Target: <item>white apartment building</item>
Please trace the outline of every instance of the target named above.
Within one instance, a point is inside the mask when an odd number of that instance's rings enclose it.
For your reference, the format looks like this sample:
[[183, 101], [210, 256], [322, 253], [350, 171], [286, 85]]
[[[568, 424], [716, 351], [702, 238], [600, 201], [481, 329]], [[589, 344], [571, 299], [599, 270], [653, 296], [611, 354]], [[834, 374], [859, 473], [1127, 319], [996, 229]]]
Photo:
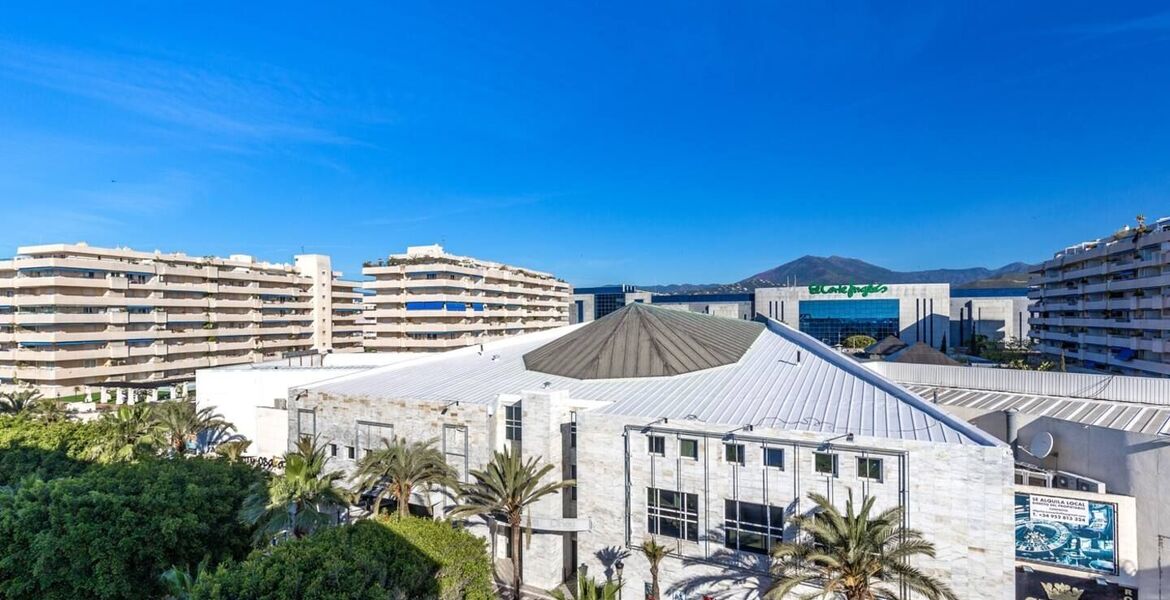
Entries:
[[1140, 224], [1137, 228], [1126, 227], [1112, 236], [1079, 244], [1062, 250], [1035, 270], [1029, 295], [1032, 300], [1031, 335], [1040, 351], [1056, 360], [1063, 358], [1067, 365], [1118, 374], [1170, 377], [1170, 220], [1169, 216], [1149, 225]]
[[361, 351], [363, 337], [359, 322], [362, 297], [355, 282], [343, 282], [331, 268], [328, 255], [297, 255], [294, 265], [260, 262], [249, 256], [235, 255], [225, 258], [95, 247], [80, 243], [20, 247], [16, 258], [0, 261], [0, 386], [29, 383], [52, 395], [65, 396], [100, 387], [119, 388], [123, 399], [130, 388], [153, 389], [193, 380], [196, 368], [254, 362], [297, 352]]
[[408, 247], [408, 252], [365, 264], [363, 274], [374, 279], [364, 286], [375, 293], [365, 299], [371, 308], [364, 347], [377, 351], [441, 351], [568, 324], [569, 285], [551, 274], [446, 253], [440, 245]]

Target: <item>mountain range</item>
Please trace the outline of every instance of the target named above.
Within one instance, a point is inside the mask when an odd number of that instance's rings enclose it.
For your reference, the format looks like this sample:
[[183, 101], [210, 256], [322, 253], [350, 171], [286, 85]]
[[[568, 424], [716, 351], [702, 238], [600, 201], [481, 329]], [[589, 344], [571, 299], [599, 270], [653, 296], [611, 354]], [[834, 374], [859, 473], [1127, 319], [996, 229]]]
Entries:
[[809, 255], [729, 284], [679, 284], [648, 286], [638, 286], [643, 289], [660, 293], [718, 293], [752, 291], [756, 288], [789, 285], [864, 283], [904, 284], [921, 283], [949, 283], [954, 287], [1026, 287], [1028, 279], [1028, 271], [1034, 266], [1027, 263], [1015, 262], [996, 268], [977, 267], [958, 269], [935, 269], [915, 271], [895, 271], [854, 258], [834, 256], [824, 257]]

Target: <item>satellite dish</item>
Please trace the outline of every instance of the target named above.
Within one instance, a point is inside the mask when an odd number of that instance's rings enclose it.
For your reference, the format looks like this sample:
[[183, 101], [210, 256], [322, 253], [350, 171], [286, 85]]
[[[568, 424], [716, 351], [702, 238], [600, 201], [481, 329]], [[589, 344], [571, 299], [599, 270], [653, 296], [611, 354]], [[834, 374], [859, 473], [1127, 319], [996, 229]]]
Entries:
[[1029, 454], [1040, 459], [1048, 457], [1052, 452], [1054, 448], [1054, 438], [1050, 432], [1041, 432], [1033, 437], [1029, 446]]

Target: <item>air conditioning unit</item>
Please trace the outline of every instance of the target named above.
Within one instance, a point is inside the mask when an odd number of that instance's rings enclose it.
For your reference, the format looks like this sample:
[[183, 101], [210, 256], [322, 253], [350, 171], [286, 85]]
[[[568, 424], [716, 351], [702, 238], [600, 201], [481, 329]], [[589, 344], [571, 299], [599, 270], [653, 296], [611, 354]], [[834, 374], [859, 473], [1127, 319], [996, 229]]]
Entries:
[[1057, 471], [1052, 479], [1052, 487], [1093, 493], [1106, 493], [1106, 486], [1103, 482], [1061, 471]]

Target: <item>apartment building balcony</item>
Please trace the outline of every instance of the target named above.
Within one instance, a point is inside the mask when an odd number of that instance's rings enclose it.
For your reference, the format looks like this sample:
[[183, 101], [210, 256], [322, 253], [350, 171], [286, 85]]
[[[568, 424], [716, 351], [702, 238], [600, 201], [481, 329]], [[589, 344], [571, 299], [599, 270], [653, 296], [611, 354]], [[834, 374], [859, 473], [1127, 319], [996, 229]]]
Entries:
[[430, 340], [405, 337], [397, 337], [389, 338], [385, 337], [365, 338], [365, 345], [369, 348], [394, 349], [440, 349], [464, 347], [489, 340], [471, 336], [455, 338], [442, 338]]
[[20, 290], [43, 288], [76, 288], [99, 289], [109, 289], [113, 287], [110, 281], [115, 281], [121, 278], [110, 278], [102, 276], [92, 278], [72, 276], [49, 276], [39, 277], [19, 276], [8, 280], [8, 287]]

